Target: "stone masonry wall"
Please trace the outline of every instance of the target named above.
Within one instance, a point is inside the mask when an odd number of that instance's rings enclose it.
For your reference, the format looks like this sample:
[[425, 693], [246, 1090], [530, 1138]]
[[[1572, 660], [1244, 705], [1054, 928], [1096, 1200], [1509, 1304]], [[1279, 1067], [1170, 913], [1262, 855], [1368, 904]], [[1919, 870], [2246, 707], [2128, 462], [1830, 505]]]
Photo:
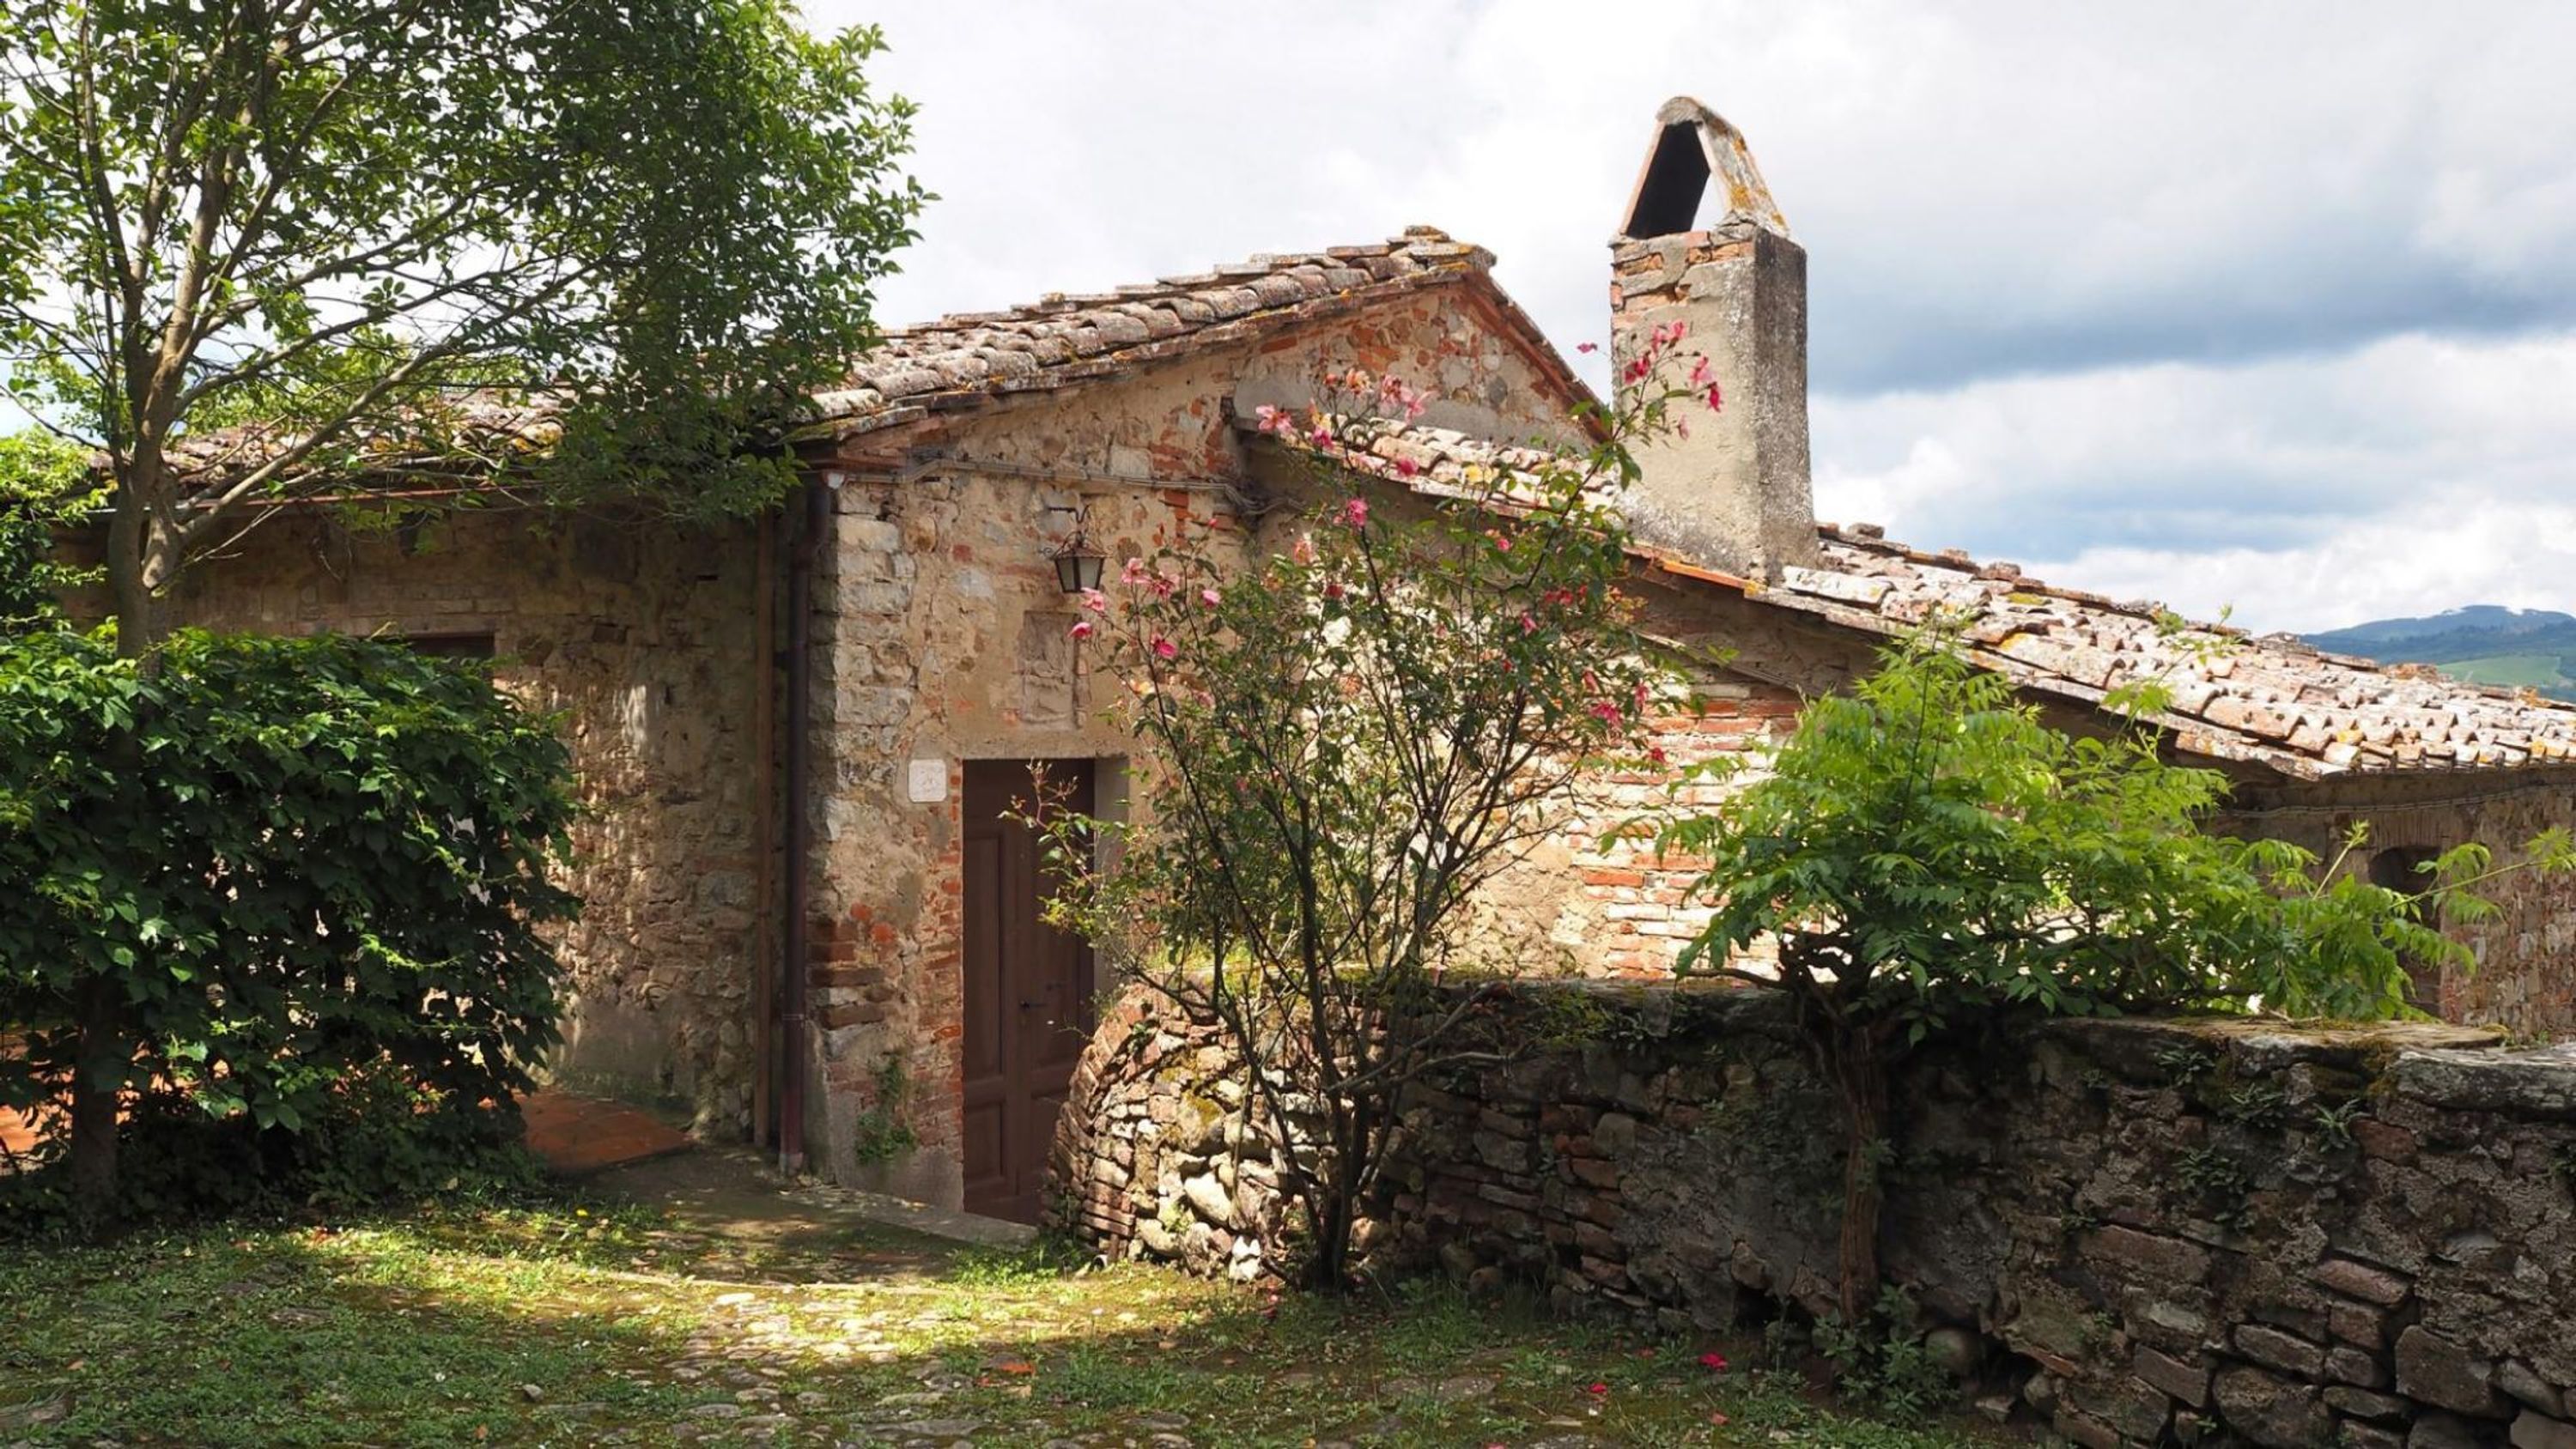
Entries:
[[755, 792], [764, 788], [752, 726], [759, 685], [753, 524], [692, 528], [500, 509], [459, 512], [397, 531], [352, 531], [324, 508], [281, 509], [219, 557], [199, 563], [181, 582], [177, 613], [184, 624], [290, 634], [324, 630], [453, 642], [490, 638], [499, 683], [537, 710], [563, 713], [584, 809], [574, 828], [575, 861], [565, 882], [585, 903], [562, 940], [573, 989], [561, 1047], [548, 1065], [556, 1078], [628, 1096], [686, 1104], [700, 1131], [738, 1137], [750, 1129], [751, 985], [759, 957]]
[[[2576, 1048], [2508, 1053], [2489, 1034], [2426, 1026], [2335, 1032], [2205, 1020], [2048, 1023], [1928, 1051], [1899, 1088], [1885, 1258], [1988, 1410], [2101, 1449], [2171, 1443], [2569, 1449], [2576, 1434]], [[1787, 1018], [1768, 993], [1566, 983], [1528, 989], [1489, 1024], [1497, 1040], [1541, 1040], [1578, 991], [1591, 1025], [1573, 1041], [1415, 1091], [1366, 1239], [1383, 1262], [1444, 1271], [1481, 1291], [1526, 1283], [1561, 1305], [1686, 1331], [1742, 1326], [1785, 1309], [1829, 1310], [1839, 1192], [1838, 1118]], [[1055, 1220], [1109, 1251], [1255, 1278], [1278, 1247], [1275, 1178], [1250, 1144], [1216, 1036], [1130, 1003], [1097, 1036], [1056, 1142]]]
[[[1248, 522], [1269, 500], [1251, 482], [1234, 420], [1261, 402], [1297, 402], [1323, 372], [1358, 367], [1403, 374], [1432, 395], [1434, 416], [1515, 436], [1562, 423], [1564, 403], [1495, 322], [1431, 296], [1412, 296], [1251, 344], [1189, 356], [1085, 387], [867, 435], [835, 502], [833, 541], [819, 564], [810, 720], [818, 729], [811, 802], [825, 838], [815, 856], [809, 970], [815, 1038], [808, 1151], [835, 1180], [949, 1205], [961, 1200], [963, 1177], [963, 763], [970, 760], [1093, 760], [1105, 811], [1120, 808], [1129, 738], [1112, 714], [1098, 651], [1068, 637], [1076, 615], [1047, 557], [1079, 508], [1114, 577], [1120, 561], [1170, 547], [1250, 548]], [[888, 1157], [860, 1153], [861, 1126], [892, 1114], [909, 1130], [914, 1145]], [[944, 791], [914, 791], [915, 765], [945, 776]], [[907, 1093], [900, 1105], [879, 1101], [891, 1064]], [[907, 460], [890, 478], [883, 459]]]
[[[2576, 772], [2552, 769], [2415, 779], [2359, 779], [2243, 792], [2244, 811], [2221, 825], [2239, 832], [2292, 841], [2332, 860], [2352, 825], [2366, 825], [2369, 838], [2350, 866], [2364, 871], [2378, 851], [2428, 855], [2471, 841], [2487, 844], [2501, 864], [2519, 858], [2521, 847], [2545, 829], [2576, 827]], [[2449, 1019], [2499, 1025], [2521, 1036], [2576, 1037], [2576, 877], [2515, 871], [2476, 888], [2499, 908], [2493, 918], [2449, 922], [2444, 928], [2476, 953], [2477, 969], [2441, 972], [2437, 999], [2422, 1003]]]

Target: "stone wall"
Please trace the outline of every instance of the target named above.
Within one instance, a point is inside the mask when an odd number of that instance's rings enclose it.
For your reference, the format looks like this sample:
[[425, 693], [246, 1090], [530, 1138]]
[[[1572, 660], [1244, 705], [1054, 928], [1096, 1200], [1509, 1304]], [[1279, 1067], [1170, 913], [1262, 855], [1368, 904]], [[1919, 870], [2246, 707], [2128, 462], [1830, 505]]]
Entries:
[[[2365, 871], [2379, 851], [2401, 852], [2412, 858], [2474, 841], [2495, 850], [2499, 864], [2519, 858], [2521, 848], [2545, 829], [2576, 827], [2576, 770], [2532, 767], [2510, 772], [2436, 772], [2413, 778], [2360, 778], [2294, 786], [2255, 786], [2239, 792], [2240, 813], [2221, 823], [2227, 829], [2295, 842], [2331, 860], [2355, 823], [2368, 827], [2368, 845], [2353, 854], [2352, 868]], [[2576, 1037], [2576, 876], [2515, 872], [2478, 887], [2499, 909], [2490, 919], [2449, 922], [2445, 929], [2476, 953], [2475, 970], [2443, 970], [2424, 1004], [2449, 1019], [2499, 1025], [2521, 1036]], [[2410, 879], [2401, 862], [2394, 876]]]
[[459, 512], [394, 530], [354, 530], [327, 507], [277, 509], [222, 554], [195, 566], [181, 581], [176, 614], [186, 624], [294, 635], [321, 630], [402, 637], [469, 653], [488, 639], [499, 683], [537, 710], [562, 713], [582, 806], [566, 885], [584, 898], [584, 912], [562, 937], [573, 992], [552, 1075], [592, 1088], [686, 1107], [702, 1132], [737, 1137], [751, 1128], [753, 981], [764, 955], [756, 795], [768, 787], [754, 730], [761, 685], [755, 524], [683, 528], [501, 508]]
[[[1078, 509], [1110, 565], [1167, 547], [1260, 548], [1250, 521], [1276, 502], [1250, 474], [1235, 422], [1260, 402], [1296, 402], [1326, 370], [1397, 371], [1430, 393], [1434, 417], [1511, 436], [1562, 426], [1566, 403], [1494, 320], [1431, 295], [1399, 299], [1258, 343], [1210, 351], [1046, 397], [928, 420], [856, 439], [818, 576], [811, 721], [819, 730], [810, 799], [825, 837], [813, 860], [810, 976], [815, 1037], [808, 1150], [833, 1179], [952, 1206], [962, 1199], [964, 1030], [962, 777], [966, 760], [1089, 760], [1098, 764], [1104, 810], [1118, 810], [1129, 738], [1112, 714], [1098, 651], [1068, 638], [1076, 615], [1047, 558]], [[874, 1161], [855, 1151], [860, 1123], [898, 1114], [914, 1146]], [[944, 789], [915, 791], [916, 764], [947, 781]], [[888, 1079], [907, 1084], [901, 1105], [878, 1100]], [[1267, 511], [1283, 531], [1291, 508]]]
[[[1886, 1270], [1911, 1292], [1989, 1410], [2093, 1446], [2214, 1443], [2559, 1449], [2576, 1444], [2576, 1048], [2507, 1053], [2487, 1034], [2425, 1026], [2330, 1033], [2239, 1021], [2049, 1023], [1928, 1050], [1901, 1086], [1889, 1181]], [[1840, 1174], [1835, 1110], [1776, 1000], [1760, 991], [1567, 984], [1530, 988], [1489, 1024], [1496, 1040], [1535, 1040], [1579, 992], [1582, 1038], [1415, 1091], [1367, 1237], [1384, 1262], [1446, 1272], [1479, 1289], [1526, 1283], [1569, 1309], [1603, 1312], [1677, 1331], [1716, 1330], [1830, 1304]], [[1248, 1140], [1215, 1036], [1130, 1003], [1097, 1036], [1057, 1140], [1055, 1219], [1110, 1251], [1254, 1277], [1277, 1249], [1275, 1179]]]

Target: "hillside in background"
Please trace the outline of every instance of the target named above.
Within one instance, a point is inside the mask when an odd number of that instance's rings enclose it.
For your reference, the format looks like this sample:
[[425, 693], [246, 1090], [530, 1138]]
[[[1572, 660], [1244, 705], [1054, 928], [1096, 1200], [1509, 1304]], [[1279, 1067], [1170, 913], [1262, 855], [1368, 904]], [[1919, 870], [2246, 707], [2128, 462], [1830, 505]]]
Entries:
[[2319, 648], [2390, 662], [2416, 662], [2434, 665], [2455, 678], [2482, 684], [2530, 687], [2554, 698], [2576, 701], [2576, 615], [2546, 610], [2519, 610], [2490, 605], [2475, 605], [2431, 616], [2383, 620], [2305, 636]]

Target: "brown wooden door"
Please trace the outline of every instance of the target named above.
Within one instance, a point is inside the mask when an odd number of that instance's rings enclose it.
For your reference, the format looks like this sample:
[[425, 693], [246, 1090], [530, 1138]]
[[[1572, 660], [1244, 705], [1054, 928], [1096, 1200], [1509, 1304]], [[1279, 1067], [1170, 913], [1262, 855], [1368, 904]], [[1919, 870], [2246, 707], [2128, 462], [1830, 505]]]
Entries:
[[[1035, 832], [1010, 816], [1033, 797], [1030, 761], [968, 762], [964, 790], [964, 1206], [970, 1211], [1023, 1222], [1038, 1220], [1048, 1151], [1072, 1073], [1092, 1028], [1093, 958], [1087, 943], [1042, 921], [1040, 902], [1052, 883]], [[1092, 809], [1093, 779], [1089, 761], [1044, 762], [1050, 782], [1071, 786], [1070, 808], [1087, 813]]]

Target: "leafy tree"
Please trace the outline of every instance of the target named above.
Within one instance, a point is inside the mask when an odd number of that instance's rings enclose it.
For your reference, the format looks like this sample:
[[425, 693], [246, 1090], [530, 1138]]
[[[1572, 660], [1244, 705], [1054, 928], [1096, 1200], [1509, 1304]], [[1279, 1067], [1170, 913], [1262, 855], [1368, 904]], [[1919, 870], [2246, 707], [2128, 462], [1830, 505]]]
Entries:
[[[1666, 847], [1708, 858], [1694, 891], [1714, 902], [1715, 916], [1680, 959], [1683, 971], [1716, 972], [1788, 994], [1819, 1070], [1840, 1100], [1845, 1135], [1839, 1307], [1845, 1325], [1861, 1326], [1879, 1298], [1878, 1246], [1891, 1074], [1906, 1052], [1937, 1030], [2003, 1012], [2100, 1016], [2144, 1009], [2274, 1010], [2294, 1015], [2368, 1019], [2408, 1013], [2408, 958], [2472, 964], [2467, 949], [2426, 922], [2492, 912], [2473, 887], [2500, 870], [2481, 845], [2464, 845], [2433, 863], [2422, 892], [2383, 889], [2292, 844], [2219, 837], [2201, 828], [2224, 795], [2222, 775], [2168, 762], [2145, 718], [2161, 691], [2143, 683], [2112, 699], [2133, 723], [2104, 737], [2073, 737], [2049, 727], [2003, 676], [1971, 667], [1937, 629], [1896, 645], [1850, 693], [1811, 700], [1765, 776], [1663, 833]], [[2576, 863], [2565, 835], [2536, 840], [2528, 864], [2557, 871]], [[1765, 941], [1776, 947], [1776, 971], [1742, 956]]]
[[[0, 639], [0, 901], [0, 1018], [19, 1039], [0, 1059], [0, 1104], [39, 1115], [56, 1154], [68, 1138], [64, 1088], [77, 1072], [108, 1097], [135, 1092], [134, 1130], [191, 1140], [190, 1124], [226, 1123], [232, 1148], [125, 1184], [173, 1200], [246, 1196], [282, 1173], [355, 1196], [390, 1187], [435, 1187], [445, 1173], [517, 1136], [513, 1094], [529, 1085], [527, 1069], [556, 1039], [558, 970], [544, 931], [574, 904], [547, 876], [568, 849], [570, 759], [550, 720], [525, 713], [473, 666], [421, 657], [398, 645], [329, 635], [297, 640], [180, 632], [165, 643], [162, 669], [146, 672], [99, 637], [49, 628]], [[104, 1016], [120, 1052], [97, 1062], [90, 1023]], [[122, 768], [111, 742], [134, 738], [142, 767]], [[12, 1197], [27, 1206], [28, 1182], [12, 1178]], [[298, 1144], [333, 1142], [340, 1160]]]
[[[890, 170], [909, 145], [909, 105], [871, 91], [863, 67], [882, 42], [872, 27], [810, 37], [779, 0], [10, 0], [0, 8], [0, 347], [9, 397], [103, 456], [114, 494], [107, 574], [126, 654], [141, 657], [164, 632], [157, 605], [188, 559], [246, 527], [258, 502], [332, 482], [417, 468], [524, 474], [559, 495], [616, 491], [686, 513], [744, 510], [772, 500], [788, 476], [783, 430], [804, 393], [838, 374], [868, 339], [868, 298], [924, 197]], [[548, 421], [524, 432], [532, 402]]]
[[[1666, 692], [1668, 675], [1633, 627], [1626, 526], [1604, 492], [1635, 474], [1624, 440], [1663, 421], [1663, 396], [1602, 422], [1603, 441], [1489, 480], [1485, 495], [1421, 509], [1349, 495], [1333, 458], [1364, 454], [1422, 406], [1403, 382], [1353, 373], [1335, 380], [1320, 411], [1265, 414], [1264, 426], [1310, 451], [1325, 507], [1283, 552], [1236, 562], [1203, 545], [1130, 560], [1107, 592], [1088, 596], [1074, 635], [1106, 644], [1140, 750], [1132, 824], [1042, 812], [1071, 883], [1055, 900], [1056, 919], [1087, 931], [1147, 992], [1221, 1031], [1284, 1193], [1297, 1204], [1312, 1282], [1337, 1288], [1347, 1282], [1355, 1226], [1376, 1187], [1404, 1092], [1427, 1071], [1488, 1056], [1463, 1032], [1518, 964], [1475, 961], [1466, 931], [1476, 890], [1550, 834], [1586, 771], [1645, 749], [1644, 718]], [[1114, 866], [1090, 869], [1096, 839]]]
[[[811, 37], [778, 0], [0, 0], [0, 394], [98, 458], [109, 489], [105, 574], [120, 652], [156, 671], [168, 591], [190, 560], [254, 527], [281, 497], [416, 475], [414, 495], [460, 480], [526, 486], [556, 500], [617, 497], [686, 516], [751, 510], [786, 486], [797, 404], [867, 342], [870, 295], [925, 197], [892, 169], [910, 145], [910, 105], [870, 90], [864, 67], [882, 44], [874, 28]], [[75, 1160], [98, 1196], [114, 1174], [115, 1102], [89, 1085], [117, 1072], [122, 1041], [102, 984], [85, 1027], [93, 1056], [74, 1084]], [[142, 716], [97, 741], [118, 769], [146, 768], [154, 722]], [[168, 947], [135, 943], [147, 977]]]

